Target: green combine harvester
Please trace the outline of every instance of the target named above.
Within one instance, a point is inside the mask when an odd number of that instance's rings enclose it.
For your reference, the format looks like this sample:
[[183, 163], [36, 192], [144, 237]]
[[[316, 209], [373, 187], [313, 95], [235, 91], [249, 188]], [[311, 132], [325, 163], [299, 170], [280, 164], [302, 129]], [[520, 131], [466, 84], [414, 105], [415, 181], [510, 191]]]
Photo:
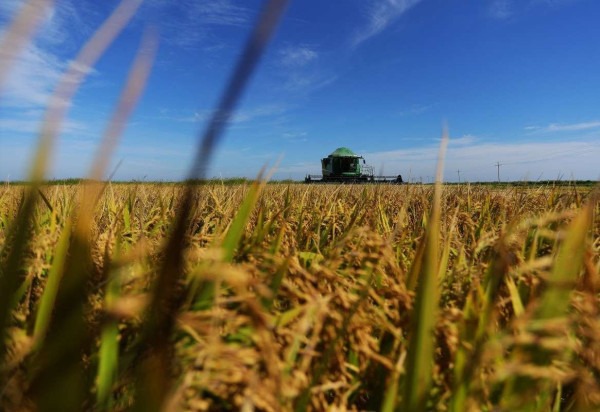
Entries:
[[403, 183], [402, 175], [392, 176], [375, 176], [373, 166], [366, 165], [365, 159], [346, 147], [339, 147], [327, 157], [321, 159], [322, 171], [322, 175], [307, 175], [305, 179], [305, 183], [320, 183], [324, 182], [339, 183], [393, 183], [398, 184]]

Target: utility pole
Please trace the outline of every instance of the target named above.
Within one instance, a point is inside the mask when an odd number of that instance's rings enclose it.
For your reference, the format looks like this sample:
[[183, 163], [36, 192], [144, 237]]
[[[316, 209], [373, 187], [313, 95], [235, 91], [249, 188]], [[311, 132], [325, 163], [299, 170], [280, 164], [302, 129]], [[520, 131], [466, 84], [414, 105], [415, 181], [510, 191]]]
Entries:
[[458, 176], [458, 182], [460, 185], [461, 180], [460, 182], [460, 170], [457, 170]]
[[497, 177], [499, 183], [500, 181], [500, 166], [503, 165], [499, 162], [498, 161], [495, 165], [497, 168]]

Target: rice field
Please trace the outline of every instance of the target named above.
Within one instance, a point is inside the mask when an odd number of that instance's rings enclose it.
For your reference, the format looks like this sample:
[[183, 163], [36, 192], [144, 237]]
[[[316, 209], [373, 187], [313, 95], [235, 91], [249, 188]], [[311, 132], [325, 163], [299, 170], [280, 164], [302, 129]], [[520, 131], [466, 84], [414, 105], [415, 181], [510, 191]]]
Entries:
[[[0, 192], [2, 354], [0, 405], [1, 410], [258, 410], [265, 411], [312, 410], [451, 411], [482, 410], [578, 411], [600, 409], [600, 327], [599, 312], [600, 226], [598, 197], [589, 188], [541, 186], [536, 188], [510, 187], [404, 185], [400, 186], [269, 184], [257, 182], [239, 185], [181, 185], [88, 183], [43, 186], [36, 192], [25, 186], [3, 186]], [[188, 207], [189, 219], [181, 220], [183, 206]]]
[[[335, 185], [267, 184], [263, 179], [231, 185], [204, 181], [207, 166], [287, 3], [283, 0], [267, 1], [197, 145], [197, 152], [185, 184], [111, 183], [105, 178], [112, 155], [148, 78], [157, 47], [156, 33], [146, 32], [99, 145], [86, 180], [51, 185], [43, 183], [72, 98], [90, 70], [135, 14], [140, 2], [124, 0], [93, 33], [59, 79], [41, 124], [39, 144], [29, 166], [28, 185], [0, 185], [0, 410], [5, 411], [324, 411], [600, 411], [600, 203], [597, 189], [572, 185], [442, 185], [440, 171], [435, 185]], [[8, 27], [1, 45], [8, 50], [24, 48], [40, 21], [39, 6], [51, 7], [49, 1], [33, 0], [25, 4]], [[10, 58], [0, 61], [0, 87], [13, 63]], [[444, 131], [440, 160], [448, 138]]]

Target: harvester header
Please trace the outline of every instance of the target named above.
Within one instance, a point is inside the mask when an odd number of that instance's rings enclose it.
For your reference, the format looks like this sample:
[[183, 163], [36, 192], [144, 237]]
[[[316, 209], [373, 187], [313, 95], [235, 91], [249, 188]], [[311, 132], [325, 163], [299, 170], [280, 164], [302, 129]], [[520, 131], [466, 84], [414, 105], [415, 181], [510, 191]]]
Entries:
[[322, 182], [355, 183], [374, 183], [378, 182], [399, 183], [403, 183], [402, 175], [392, 176], [378, 176], [374, 175], [374, 170], [372, 166], [367, 165], [365, 159], [361, 156], [356, 154], [347, 147], [339, 147], [327, 157], [321, 159], [322, 175], [307, 175], [305, 179], [305, 183]]

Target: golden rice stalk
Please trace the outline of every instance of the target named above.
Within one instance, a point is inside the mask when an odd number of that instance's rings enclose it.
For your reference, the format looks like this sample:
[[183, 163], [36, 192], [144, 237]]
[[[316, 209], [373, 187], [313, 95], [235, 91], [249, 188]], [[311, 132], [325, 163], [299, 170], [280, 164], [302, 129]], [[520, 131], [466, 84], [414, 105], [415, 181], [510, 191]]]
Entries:
[[441, 200], [443, 165], [443, 161], [448, 141], [448, 132], [444, 127], [438, 160], [434, 196], [425, 236], [426, 245], [423, 254], [423, 260], [417, 286], [414, 307], [414, 312], [411, 323], [407, 356], [406, 373], [404, 381], [402, 404], [402, 410], [418, 411], [424, 410], [427, 402], [432, 382], [434, 347], [434, 328], [436, 323], [439, 300], [438, 280], [439, 264], [439, 239], [441, 212]]

